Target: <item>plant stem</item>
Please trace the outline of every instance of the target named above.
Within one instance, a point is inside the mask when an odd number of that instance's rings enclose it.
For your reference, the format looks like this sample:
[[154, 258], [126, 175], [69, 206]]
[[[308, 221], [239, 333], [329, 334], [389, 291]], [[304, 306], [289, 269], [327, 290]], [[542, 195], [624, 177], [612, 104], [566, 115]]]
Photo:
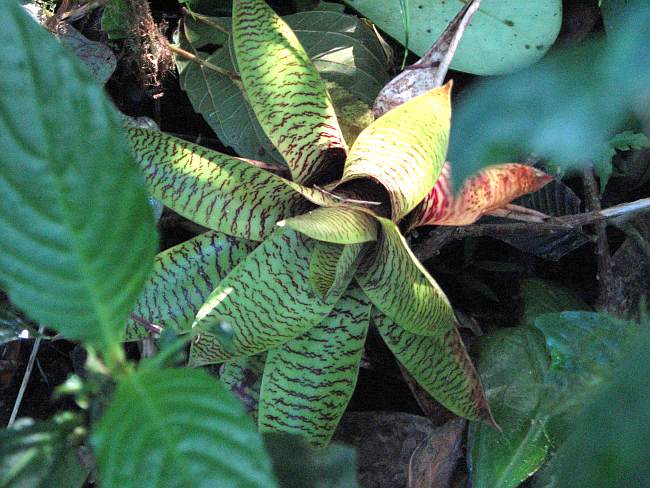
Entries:
[[181, 48], [170, 43], [167, 44], [170, 51], [189, 60], [198, 64], [203, 67], [225, 76], [242, 88], [240, 76], [236, 73], [217, 66]]
[[16, 399], [7, 427], [11, 427], [15, 421], [25, 392], [32, 372], [36, 357], [41, 341], [41, 337], [44, 332], [44, 326], [40, 324], [38, 331], [38, 336], [35, 340], [20, 387]]

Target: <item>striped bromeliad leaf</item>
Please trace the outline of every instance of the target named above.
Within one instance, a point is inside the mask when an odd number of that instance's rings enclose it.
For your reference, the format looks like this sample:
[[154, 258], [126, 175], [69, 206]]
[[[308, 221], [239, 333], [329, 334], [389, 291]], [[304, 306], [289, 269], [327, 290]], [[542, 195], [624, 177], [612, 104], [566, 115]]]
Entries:
[[343, 176], [341, 183], [359, 179], [370, 179], [382, 185], [389, 194], [393, 220], [398, 221], [418, 205], [433, 187], [445, 161], [450, 127], [451, 108], [450, 104], [451, 82], [444, 86], [434, 89], [405, 103], [390, 111], [367, 127], [357, 138], [345, 163]]
[[308, 213], [281, 221], [277, 225], [290, 228], [300, 232], [315, 240], [337, 244], [357, 244], [377, 240], [377, 226], [375, 218], [362, 210], [342, 207], [323, 207]]
[[447, 408], [458, 415], [473, 420], [480, 420], [495, 425], [478, 374], [469, 357], [456, 327], [451, 327], [438, 337], [424, 336], [410, 333], [373, 307], [372, 319], [390, 350], [409, 372], [430, 395]]
[[[199, 327], [201, 331], [191, 345], [190, 364], [197, 365], [227, 361], [245, 355], [252, 355], [281, 345], [291, 339], [303, 334], [329, 314], [340, 296], [331, 294], [326, 298], [321, 297], [312, 287], [309, 270], [313, 242], [292, 229], [281, 229], [262, 243], [226, 276], [210, 295], [198, 312], [193, 327]], [[209, 328], [220, 323], [226, 323], [233, 330], [232, 351], [221, 344], [217, 336], [209, 332]]]
[[383, 233], [376, 248], [369, 256], [366, 263], [362, 264], [356, 276], [357, 281], [375, 306], [391, 318], [406, 330], [416, 334], [431, 336], [440, 336], [447, 333], [455, 324], [454, 314], [448, 299], [435, 281], [413, 254], [396, 225], [388, 219], [379, 218]]
[[258, 423], [261, 430], [278, 430], [305, 436], [314, 444], [323, 446], [328, 443], [352, 395], [356, 382], [370, 317], [370, 304], [359, 290], [351, 290], [343, 295], [327, 318], [304, 334], [276, 348], [269, 351], [261, 388]]
[[238, 0], [233, 3], [233, 44], [242, 81], [249, 101], [263, 129], [288, 164], [294, 181], [301, 183], [313, 182], [318, 176], [337, 170], [326, 166], [342, 163], [347, 149], [331, 102], [324, 83], [307, 54], [291, 29], [263, 0]]
[[351, 279], [355, 274], [360, 261], [363, 256], [364, 244], [351, 244], [347, 245], [333, 244], [325, 242], [316, 242], [312, 251], [310, 262], [310, 280], [315, 291], [325, 298], [331, 293], [338, 294], [343, 289], [347, 287]]
[[259, 398], [266, 360], [267, 353], [262, 353], [255, 355], [242, 357], [223, 364], [220, 371], [220, 380], [243, 404], [248, 413], [257, 421], [257, 417], [259, 405]]
[[197, 312], [210, 294], [223, 278], [256, 247], [257, 243], [234, 238], [217, 231], [210, 231], [160, 253], [156, 257], [153, 269], [138, 300], [127, 325], [127, 341], [144, 338], [148, 333], [141, 323], [142, 319], [165, 328], [169, 328], [178, 333], [189, 332]]
[[468, 225], [473, 223], [482, 216], [494, 210], [502, 208], [518, 197], [538, 190], [554, 178], [541, 171], [526, 165], [511, 163], [489, 166], [465, 182], [459, 194], [454, 194], [452, 183], [452, 165], [447, 161], [434, 187], [409, 217], [410, 221], [410, 228], [426, 225]]

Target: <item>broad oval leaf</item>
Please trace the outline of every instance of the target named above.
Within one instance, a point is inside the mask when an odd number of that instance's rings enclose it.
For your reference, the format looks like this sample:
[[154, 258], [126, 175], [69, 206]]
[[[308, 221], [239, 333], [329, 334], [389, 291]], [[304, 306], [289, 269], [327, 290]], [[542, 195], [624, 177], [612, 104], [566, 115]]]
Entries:
[[515, 488], [537, 470], [549, 455], [551, 441], [546, 431], [548, 415], [543, 409], [544, 389], [544, 377], [550, 363], [542, 335], [533, 329], [526, 327], [502, 329], [480, 338], [476, 345], [479, 355], [477, 366], [495, 418], [504, 431], [499, 432], [483, 424], [471, 423], [468, 446], [468, 463], [473, 486], [477, 488]]
[[424, 390], [453, 413], [472, 420], [481, 420], [494, 426], [494, 421], [478, 375], [469, 357], [456, 327], [447, 330], [444, 334], [435, 337], [412, 334], [405, 330], [378, 310], [373, 309], [372, 319], [390, 350]]
[[180, 214], [206, 227], [239, 237], [260, 241], [275, 230], [275, 223], [284, 218], [299, 214], [310, 206], [305, 197], [318, 203], [341, 204], [317, 190], [306, 188], [257, 167], [245, 160], [224, 155], [220, 153], [160, 132], [129, 126], [128, 131], [132, 147], [149, 189], [153, 196]]
[[537, 191], [553, 179], [552, 177], [537, 169], [526, 165], [511, 163], [490, 166], [482, 170], [476, 175], [465, 181], [459, 195], [455, 193], [452, 187], [453, 164], [446, 162], [436, 184], [413, 213], [414, 215], [410, 228], [426, 225], [449, 225], [456, 226], [472, 224], [485, 214], [504, 207], [515, 199], [525, 194]]
[[282, 19], [262, 0], [235, 0], [233, 6], [233, 43], [240, 73], [247, 97], [263, 129], [288, 164], [294, 181], [301, 183], [311, 183], [321, 174], [332, 171], [328, 166], [338, 163], [345, 155], [347, 149], [341, 133], [335, 113], [323, 82], [295, 35]]
[[[226, 361], [244, 355], [251, 355], [276, 347], [293, 338], [303, 334], [329, 314], [340, 295], [331, 294], [326, 298], [322, 298], [314, 291], [309, 278], [309, 267], [313, 241], [290, 229], [286, 229], [270, 237], [261, 244], [226, 277], [212, 293], [197, 314], [194, 327], [199, 327], [199, 336], [191, 343], [190, 364], [195, 366]], [[216, 335], [209, 332], [210, 328], [221, 323], [227, 324], [233, 331], [231, 348], [223, 347]]]
[[323, 446], [328, 443], [352, 395], [356, 382], [370, 316], [370, 304], [360, 291], [351, 290], [343, 295], [327, 318], [304, 334], [268, 352], [261, 392], [258, 423], [261, 431], [279, 431], [301, 435], [314, 445]]
[[405, 240], [394, 223], [386, 219], [378, 218], [383, 231], [375, 250], [360, 267], [356, 276], [357, 282], [376, 307], [409, 332], [417, 334], [440, 337], [446, 335], [450, 329], [455, 328], [455, 317], [451, 306], [443, 291], [413, 254]]
[[393, 220], [398, 221], [413, 209], [433, 188], [445, 162], [450, 126], [451, 109], [450, 100], [452, 83], [442, 86], [412, 99], [382, 116], [360, 133], [351, 149], [345, 164], [342, 183], [358, 179], [370, 179], [382, 185], [388, 192], [391, 202]]
[[[562, 17], [562, 0], [543, 0], [524, 2], [516, 0], [484, 0], [463, 36], [451, 65], [452, 69], [480, 75], [492, 75], [513, 72], [533, 63], [542, 57], [555, 41], [560, 29]], [[442, 0], [405, 2], [409, 19], [409, 40], [408, 47], [421, 57], [426, 53], [462, 7], [462, 3]], [[351, 6], [367, 17], [381, 29], [404, 44], [405, 38], [403, 15], [396, 0], [344, 0]]]
[[156, 231], [143, 184], [123, 135], [117, 113], [99, 85], [72, 55], [31, 19], [16, 2], [1, 2], [0, 9], [3, 27], [0, 31], [0, 57], [4, 68], [0, 83], [0, 159], [0, 280], [14, 304], [45, 325], [56, 329], [71, 339], [81, 339], [100, 347], [115, 347], [123, 335], [125, 320], [150, 270], [157, 244]]
[[127, 340], [137, 340], [147, 336], [148, 332], [137, 320], [142, 319], [178, 333], [189, 332], [195, 316], [202, 304], [222, 279], [258, 245], [254, 242], [233, 238], [217, 231], [209, 231], [160, 253], [156, 257], [153, 269], [127, 323]]
[[111, 402], [93, 429], [91, 440], [96, 456], [101, 486], [108, 488], [164, 488], [176, 486], [227, 487], [276, 487], [270, 460], [264, 450], [262, 440], [253, 423], [237, 400], [216, 380], [201, 370], [174, 369], [156, 370], [147, 369], [124, 375], [120, 380]]
[[278, 226], [291, 228], [319, 241], [337, 244], [357, 244], [377, 240], [377, 222], [371, 215], [363, 211], [344, 207], [322, 207], [301, 215], [278, 222]]

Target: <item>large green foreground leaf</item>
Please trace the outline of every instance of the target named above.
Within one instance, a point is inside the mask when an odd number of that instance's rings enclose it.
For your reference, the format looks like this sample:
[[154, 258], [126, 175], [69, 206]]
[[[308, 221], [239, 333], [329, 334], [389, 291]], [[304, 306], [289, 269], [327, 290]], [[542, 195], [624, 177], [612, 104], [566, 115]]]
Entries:
[[432, 90], [409, 101], [390, 111], [370, 125], [360, 133], [351, 149], [345, 164], [342, 183], [357, 179], [370, 179], [382, 185], [388, 192], [391, 202], [393, 220], [398, 221], [418, 205], [433, 187], [444, 165], [450, 128], [451, 107], [450, 103], [451, 91], [451, 82], [446, 85]]
[[[330, 313], [339, 296], [332, 294], [326, 298], [320, 297], [313, 288], [309, 276], [310, 259], [313, 242], [295, 231], [288, 229], [278, 232], [263, 242], [226, 277], [213, 292], [198, 312], [194, 326], [200, 329], [199, 335], [192, 344], [189, 364], [196, 365], [221, 362], [243, 355], [251, 355], [277, 346], [304, 333]], [[229, 350], [222, 345], [216, 335], [210, 333], [209, 328], [223, 323], [232, 328], [232, 343]]]
[[455, 110], [448, 160], [454, 162], [455, 186], [459, 188], [464, 179], [486, 165], [506, 161], [516, 160], [522, 155], [534, 153], [550, 160], [566, 169], [576, 166], [577, 162], [597, 161], [608, 148], [610, 138], [632, 112], [637, 111], [642, 115], [650, 84], [650, 30], [639, 26], [650, 25], [650, 4], [644, 0], [627, 1], [628, 15], [622, 17], [621, 29], [617, 29], [604, 39], [582, 44], [577, 48], [558, 52], [532, 67], [514, 75], [487, 80], [472, 87]]
[[440, 337], [421, 336], [407, 332], [386, 316], [373, 309], [372, 319], [389, 348], [400, 362], [426, 391], [435, 399], [451, 411], [460, 416], [473, 420], [481, 420], [491, 424], [494, 423], [479, 377], [466, 351], [457, 329], [453, 327]]
[[164, 370], [144, 370], [124, 376], [119, 382], [112, 401], [93, 430], [92, 441], [97, 460], [101, 486], [106, 488], [233, 487], [275, 487], [276, 483], [271, 470], [271, 463], [263, 448], [262, 440], [253, 423], [237, 400], [217, 381], [202, 370], [168, 369]]
[[324, 446], [328, 443], [353, 393], [357, 378], [359, 366], [367, 332], [370, 313], [370, 305], [365, 297], [357, 290], [343, 295], [327, 318], [304, 334], [275, 349], [269, 350], [261, 390], [258, 422], [261, 430], [280, 431], [302, 435], [314, 445]]
[[131, 317], [127, 324], [127, 340], [136, 340], [147, 336], [148, 332], [136, 319], [142, 319], [178, 333], [189, 332], [196, 313], [209, 295], [224, 277], [244, 258], [256, 247], [257, 243], [234, 238], [216, 231], [210, 231], [160, 253], [156, 257], [153, 271], [149, 277], [133, 311], [136, 318]]
[[361, 265], [356, 276], [357, 281], [375, 306], [406, 330], [417, 334], [442, 337], [455, 327], [455, 320], [452, 308], [444, 293], [411, 251], [396, 225], [387, 219], [378, 218], [384, 230], [373, 255], [367, 257], [367, 262]]
[[1, 2], [0, 54], [3, 75], [0, 79], [0, 261], [0, 280], [14, 303], [35, 319], [73, 339], [82, 339], [96, 346], [114, 345], [123, 337], [125, 320], [151, 267], [157, 242], [154, 222], [141, 179], [122, 133], [117, 114], [100, 87], [78, 61], [25, 13], [17, 2]]
[[543, 412], [544, 378], [549, 362], [542, 335], [531, 327], [502, 329], [479, 339], [476, 345], [479, 352], [478, 368], [495, 418], [504, 431], [499, 432], [484, 424], [471, 423], [468, 450], [468, 459], [473, 487], [478, 488], [515, 488], [537, 470], [549, 454], [551, 442], [546, 432], [547, 413]]
[[63, 413], [46, 422], [35, 422], [30, 419], [21, 419], [11, 428], [0, 431], [0, 488], [47, 488], [60, 487], [73, 488], [83, 486], [88, 473], [79, 463], [78, 451], [82, 438], [73, 432], [81, 423], [79, 419], [68, 413]]
[[339, 159], [345, 156], [346, 148], [334, 110], [323, 82], [295, 35], [282, 19], [262, 0], [235, 0], [233, 7], [233, 44], [242, 81], [249, 102], [266, 134], [287, 162], [294, 180], [299, 183], [313, 181], [318, 174], [327, 170], [332, 158]]

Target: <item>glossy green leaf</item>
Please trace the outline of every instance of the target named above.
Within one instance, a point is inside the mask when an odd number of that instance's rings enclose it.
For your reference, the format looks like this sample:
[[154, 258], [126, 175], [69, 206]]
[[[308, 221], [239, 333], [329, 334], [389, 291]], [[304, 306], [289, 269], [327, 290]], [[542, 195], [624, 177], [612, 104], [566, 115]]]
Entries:
[[142, 319], [178, 333], [189, 332], [197, 312], [206, 299], [223, 278], [256, 247], [257, 243], [230, 237], [217, 231], [210, 231], [164, 251], [156, 256], [154, 267], [132, 312], [136, 319], [132, 315], [127, 324], [127, 340], [137, 340], [147, 336], [148, 332], [137, 319]]
[[0, 488], [50, 488], [55, 487], [82, 488], [89, 472], [80, 465], [78, 451], [83, 438], [78, 434], [73, 431], [82, 424], [79, 419], [69, 413], [62, 413], [45, 422], [22, 418], [13, 427], [0, 431]]
[[81, 339], [100, 347], [115, 347], [123, 335], [125, 320], [151, 268], [157, 242], [155, 225], [142, 182], [123, 136], [116, 111], [97, 84], [79, 61], [31, 19], [17, 2], [2, 2], [0, 6], [3, 27], [0, 31], [0, 54], [4, 74], [0, 80], [0, 194], [0, 281], [14, 304], [36, 320], [63, 333], [68, 339]]
[[268, 352], [261, 392], [258, 423], [261, 431], [279, 431], [301, 435], [314, 445], [323, 446], [328, 443], [353, 393], [357, 378], [359, 366], [367, 332], [371, 305], [359, 291], [349, 291], [343, 295], [327, 318], [304, 334]]
[[202, 225], [234, 236], [255, 240], [261, 240], [275, 229], [275, 223], [284, 218], [299, 214], [307, 208], [308, 203], [301, 194], [320, 203], [339, 204], [336, 200], [325, 200], [325, 195], [317, 190], [305, 188], [257, 167], [245, 160], [228, 156], [163, 133], [129, 126], [128, 132], [134, 153], [144, 175], [148, 187], [153, 196], [180, 214]]
[[387, 219], [378, 218], [383, 231], [375, 250], [359, 268], [356, 278], [363, 290], [376, 307], [407, 331], [417, 334], [440, 337], [447, 336], [449, 331], [455, 328], [455, 320], [452, 308], [446, 296], [435, 281], [413, 254], [396, 225]]
[[[242, 355], [252, 355], [278, 346], [291, 339], [303, 334], [329, 314], [339, 297], [333, 294], [323, 299], [314, 291], [309, 278], [309, 266], [313, 242], [294, 231], [287, 229], [276, 233], [263, 242], [223, 279], [198, 312], [194, 326], [202, 330], [192, 344], [189, 363], [195, 366], [226, 361]], [[213, 334], [204, 331], [222, 322], [233, 331], [232, 350], [227, 350]]]
[[285, 159], [295, 182], [302, 183], [313, 181], [321, 173], [336, 170], [330, 166], [345, 157], [346, 147], [332, 105], [323, 82], [295, 35], [282, 19], [262, 0], [235, 0], [233, 8], [233, 42], [242, 81], [247, 97], [264, 131]]
[[409, 333], [383, 314], [373, 308], [372, 319], [390, 350], [424, 390], [453, 413], [471, 420], [481, 420], [491, 424], [494, 422], [478, 375], [466, 351], [457, 329], [453, 327], [437, 337], [417, 335]]
[[363, 244], [340, 245], [321, 242], [317, 242], [314, 246], [310, 260], [310, 281], [315, 291], [325, 298], [331, 293], [339, 295], [343, 288], [347, 287], [356, 271], [360, 261], [363, 257], [362, 253], [364, 248]]
[[631, 342], [622, 354], [610, 381], [596, 392], [595, 396], [573, 423], [575, 430], [556, 454], [538, 486], [546, 488], [577, 488], [610, 487], [642, 488], [650, 485], [650, 465], [648, 461], [648, 441], [650, 434], [647, 397], [650, 390], [650, 369], [647, 364], [650, 353], [650, 335], [646, 328]]
[[237, 400], [217, 381], [204, 371], [183, 369], [145, 370], [121, 377], [111, 402], [93, 429], [91, 440], [98, 464], [99, 483], [105, 488], [159, 488], [201, 486], [238, 487], [245, 486], [265, 488], [277, 486], [271, 468], [270, 460], [264, 450], [261, 437], [256, 431], [253, 423]]
[[260, 392], [266, 358], [266, 353], [256, 355], [241, 357], [223, 364], [220, 371], [220, 380], [240, 401], [244, 406], [247, 413], [256, 421], [258, 412]]
[[557, 283], [550, 281], [537, 278], [529, 278], [522, 281], [520, 293], [523, 301], [523, 315], [522, 320], [523, 324], [530, 326], [534, 326], [535, 320], [538, 316], [548, 313], [565, 311], [570, 310], [588, 310], [591, 308], [571, 290]]
[[609, 379], [614, 366], [620, 359], [621, 349], [630, 336], [637, 330], [635, 325], [600, 313], [591, 312], [567, 311], [560, 313], [551, 313], [540, 316], [535, 320], [535, 327], [544, 333], [547, 348], [551, 356], [552, 361], [545, 381], [548, 386], [546, 408], [554, 417], [549, 427], [556, 441], [561, 442], [572, 429], [574, 420], [580, 413], [586, 401], [596, 387]]
[[398, 221], [413, 209], [432, 190], [445, 162], [450, 125], [451, 109], [450, 102], [451, 82], [442, 87], [434, 89], [405, 103], [390, 111], [374, 122], [359, 134], [345, 163], [342, 183], [362, 178], [370, 179], [383, 185], [388, 192], [391, 202], [393, 220]]
[[[482, 75], [492, 75], [513, 72], [533, 63], [542, 57], [554, 42], [559, 32], [562, 18], [562, 0], [543, 0], [532, 2], [522, 2], [514, 0], [484, 0], [464, 34], [451, 65], [452, 69]], [[408, 10], [410, 38], [408, 47], [421, 57], [426, 53], [462, 7], [461, 3], [442, 0], [432, 0], [427, 2], [411, 1]], [[381, 29], [404, 44], [405, 38], [403, 19], [397, 0], [344, 0], [352, 7], [368, 18]]]
[[265, 444], [273, 462], [275, 472], [282, 488], [358, 488], [357, 473], [357, 453], [354, 448], [341, 444], [331, 444], [325, 448], [316, 448], [312, 446], [299, 436], [275, 433], [265, 433], [263, 436]]
[[337, 244], [357, 244], [377, 240], [377, 224], [375, 218], [363, 211], [344, 207], [322, 207], [307, 213], [278, 222], [278, 226], [291, 228], [319, 241]]
[[515, 488], [538, 469], [548, 456], [551, 444], [546, 431], [547, 414], [542, 407], [544, 395], [544, 378], [549, 362], [542, 335], [536, 330], [526, 327], [501, 329], [480, 339], [475, 346], [479, 352], [478, 369], [495, 419], [504, 431], [500, 432], [484, 424], [471, 423], [468, 445], [468, 458], [473, 488]]
[[523, 154], [535, 153], [567, 169], [596, 160], [601, 157], [613, 132], [617, 130], [630, 114], [644, 106], [643, 98], [650, 83], [650, 30], [637, 28], [650, 22], [650, 5], [643, 1], [630, 2], [631, 14], [625, 18], [624, 27], [608, 36], [606, 42], [602, 39], [581, 43], [578, 47], [558, 52], [532, 67], [511, 76], [486, 80], [469, 90], [455, 109], [449, 156], [454, 165], [456, 189], [464, 179], [488, 164], [516, 160]]

